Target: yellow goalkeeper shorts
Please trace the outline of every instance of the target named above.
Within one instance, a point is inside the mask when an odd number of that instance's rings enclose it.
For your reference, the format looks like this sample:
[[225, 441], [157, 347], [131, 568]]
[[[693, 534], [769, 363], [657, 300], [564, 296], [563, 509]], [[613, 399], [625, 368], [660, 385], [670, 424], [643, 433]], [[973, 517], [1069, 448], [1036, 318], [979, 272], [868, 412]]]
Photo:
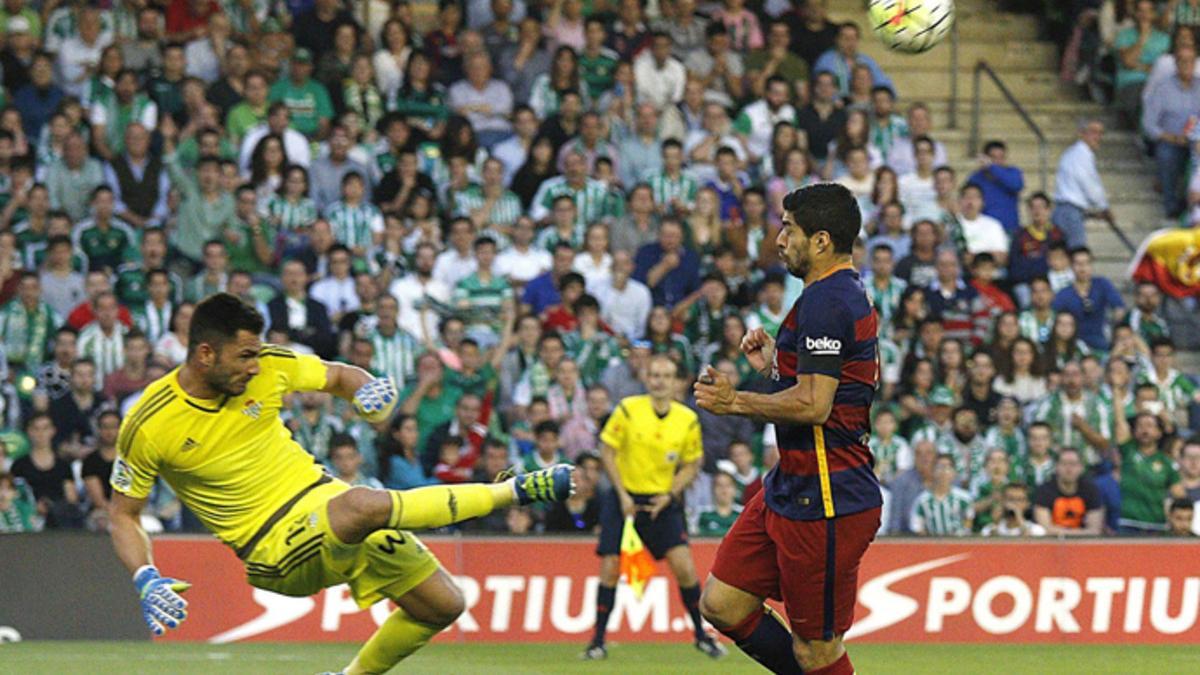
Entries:
[[436, 556], [411, 532], [387, 529], [375, 531], [360, 543], [348, 545], [338, 541], [330, 527], [327, 508], [330, 500], [350, 488], [344, 482], [335, 480], [314, 486], [283, 513], [243, 559], [249, 582], [252, 586], [290, 596], [309, 596], [324, 588], [347, 582], [359, 607], [366, 608], [385, 598], [396, 600], [430, 577], [441, 566]]

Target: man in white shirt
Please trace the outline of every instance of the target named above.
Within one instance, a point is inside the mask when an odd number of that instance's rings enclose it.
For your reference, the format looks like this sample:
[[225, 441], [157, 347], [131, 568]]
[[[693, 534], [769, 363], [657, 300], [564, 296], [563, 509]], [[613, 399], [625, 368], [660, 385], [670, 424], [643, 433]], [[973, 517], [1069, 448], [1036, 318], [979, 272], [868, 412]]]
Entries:
[[511, 246], [499, 254], [495, 263], [495, 273], [506, 278], [512, 283], [523, 286], [535, 277], [550, 269], [552, 261], [552, 255], [543, 248], [533, 246], [535, 228], [532, 219], [527, 216], [520, 216], [515, 223], [511, 232]]
[[355, 280], [351, 273], [351, 252], [344, 244], [336, 244], [329, 250], [329, 274], [312, 285], [308, 295], [324, 304], [333, 323], [337, 324], [345, 313], [357, 310], [360, 306], [360, 300], [356, 292]]
[[99, 64], [102, 52], [112, 41], [112, 34], [102, 32], [101, 14], [99, 10], [92, 7], [84, 7], [78, 14], [78, 35], [67, 39], [63, 42], [58, 53], [58, 62], [59, 84], [65, 93], [82, 99], [86, 83], [91, 74]]
[[1056, 205], [1051, 217], [1052, 223], [1063, 231], [1069, 250], [1087, 245], [1085, 219], [1089, 217], [1100, 217], [1112, 223], [1113, 219], [1106, 192], [1097, 167], [1095, 154], [1100, 146], [1105, 129], [1102, 120], [1086, 120], [1079, 125], [1079, 140], [1062, 153], [1056, 170], [1054, 201]]
[[456, 113], [466, 116], [475, 130], [480, 145], [489, 148], [506, 139], [511, 133], [511, 125], [508, 118], [513, 108], [513, 96], [509, 85], [503, 81], [492, 77], [493, 72], [490, 57], [484, 52], [476, 52], [465, 57], [464, 62], [465, 79], [455, 82], [447, 91], [447, 106]]
[[1009, 240], [1002, 224], [994, 218], [982, 213], [984, 203], [981, 189], [977, 185], [969, 184], [960, 189], [960, 210], [958, 220], [966, 246], [965, 264], [969, 267], [975, 254], [986, 252], [992, 255], [1000, 269], [1007, 268], [1009, 248]]
[[936, 149], [932, 140], [925, 135], [912, 140], [915, 156], [915, 171], [900, 176], [898, 180], [899, 198], [905, 209], [905, 214], [936, 212], [938, 204], [938, 195], [934, 180], [935, 157]]
[[770, 144], [777, 123], [786, 122], [794, 126], [796, 122], [796, 110], [790, 102], [790, 85], [782, 76], [774, 75], [767, 79], [764, 97], [744, 107], [734, 122], [734, 131], [741, 136], [751, 156], [751, 161], [757, 161], [771, 151]]
[[477, 263], [472, 248], [474, 237], [474, 226], [468, 218], [460, 217], [451, 222], [449, 233], [449, 247], [439, 255], [433, 268], [433, 277], [450, 289], [455, 288], [460, 281], [476, 271]]
[[597, 298], [601, 308], [601, 319], [615, 331], [631, 340], [641, 339], [645, 332], [646, 324], [652, 305], [652, 295], [648, 287], [631, 277], [635, 267], [629, 251], [618, 250], [613, 253], [612, 274], [608, 281], [588, 290]]
[[247, 131], [239, 151], [239, 168], [248, 175], [254, 149], [262, 138], [271, 133], [275, 133], [283, 138], [284, 149], [289, 162], [308, 168], [311, 162], [311, 145], [304, 135], [290, 127], [290, 110], [282, 100], [271, 104], [268, 110], [267, 121]]
[[434, 305], [448, 303], [451, 295], [450, 288], [433, 277], [433, 271], [437, 254], [436, 249], [430, 242], [417, 245], [413, 272], [393, 281], [388, 293], [396, 298], [400, 307], [399, 322], [402, 329], [423, 340], [436, 338], [438, 332], [439, 315]]
[[682, 100], [687, 77], [687, 71], [679, 60], [671, 56], [672, 39], [664, 32], [656, 31], [652, 33], [651, 49], [643, 51], [634, 61], [634, 73], [636, 85], [637, 100], [650, 103], [660, 110]]

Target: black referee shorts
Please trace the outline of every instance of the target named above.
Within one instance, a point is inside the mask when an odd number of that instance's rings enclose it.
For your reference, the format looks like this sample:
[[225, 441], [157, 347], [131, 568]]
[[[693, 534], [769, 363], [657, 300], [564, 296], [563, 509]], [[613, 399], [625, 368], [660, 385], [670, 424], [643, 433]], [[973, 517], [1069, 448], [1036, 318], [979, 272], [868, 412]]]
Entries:
[[[661, 560], [671, 548], [688, 543], [683, 506], [676, 500], [652, 520], [648, 511], [637, 511], [634, 517], [635, 528], [645, 546], [656, 560]], [[619, 555], [624, 519], [616, 491], [610, 489], [601, 496], [600, 513], [599, 519], [601, 528], [599, 541], [596, 551], [598, 556]], [[649, 505], [652, 495], [630, 494], [638, 506]]]

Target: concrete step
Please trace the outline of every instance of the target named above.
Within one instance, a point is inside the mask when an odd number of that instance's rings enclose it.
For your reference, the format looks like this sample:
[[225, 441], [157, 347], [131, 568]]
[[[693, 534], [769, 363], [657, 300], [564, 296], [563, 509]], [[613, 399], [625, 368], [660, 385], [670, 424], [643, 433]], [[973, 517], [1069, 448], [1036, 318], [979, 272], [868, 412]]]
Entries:
[[[1062, 84], [1055, 73], [1042, 69], [1009, 70], [1002, 79], [1018, 101], [1058, 99], [1075, 100], [1079, 96], [1073, 86]], [[950, 95], [949, 76], [944, 69], [907, 69], [903, 75], [897, 70], [884, 66], [885, 71], [893, 75], [895, 86], [901, 98], [908, 101], [935, 98], [948, 99]], [[956, 95], [961, 105], [972, 100], [971, 70], [960, 69], [959, 89]], [[1007, 100], [995, 86], [981, 86], [980, 97], [982, 101], [998, 102]]]

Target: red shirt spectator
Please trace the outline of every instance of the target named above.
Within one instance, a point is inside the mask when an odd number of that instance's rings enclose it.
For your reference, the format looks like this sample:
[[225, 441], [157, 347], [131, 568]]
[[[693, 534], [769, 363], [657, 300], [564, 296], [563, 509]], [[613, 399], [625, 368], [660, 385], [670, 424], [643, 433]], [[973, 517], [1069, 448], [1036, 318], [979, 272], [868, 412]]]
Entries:
[[200, 36], [207, 26], [209, 18], [214, 14], [222, 12], [219, 4], [214, 0], [172, 0], [167, 8], [165, 21], [168, 37], [172, 39], [184, 39], [189, 40]]

